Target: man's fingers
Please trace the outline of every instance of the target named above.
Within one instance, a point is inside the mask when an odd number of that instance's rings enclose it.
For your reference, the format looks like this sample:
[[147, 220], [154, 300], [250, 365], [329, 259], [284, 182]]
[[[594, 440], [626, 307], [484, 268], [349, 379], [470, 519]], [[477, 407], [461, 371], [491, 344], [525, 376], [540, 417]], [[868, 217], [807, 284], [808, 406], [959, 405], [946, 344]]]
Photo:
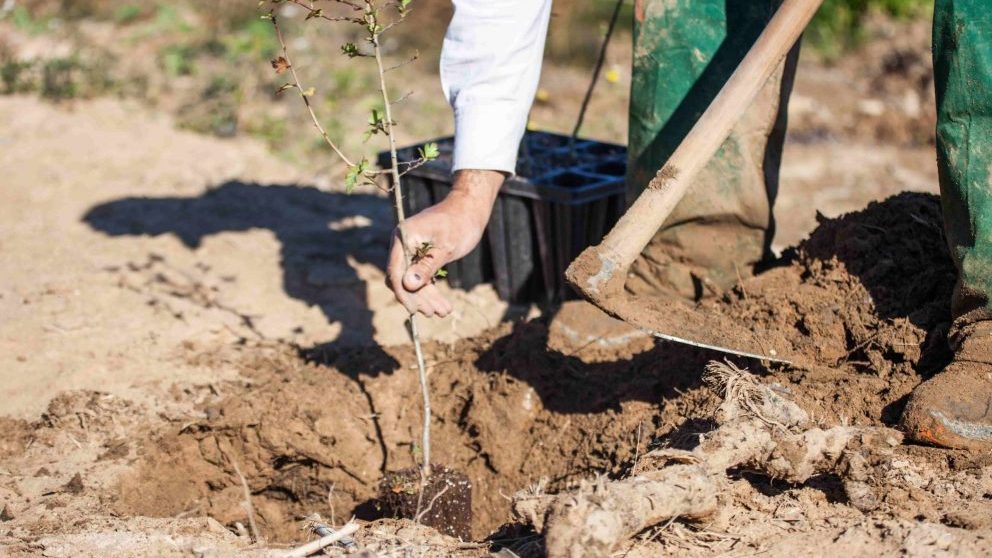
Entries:
[[426, 303], [430, 305], [435, 315], [439, 317], [445, 317], [452, 312], [452, 306], [435, 285], [428, 285], [427, 287], [417, 292], [416, 296], [423, 299]]
[[442, 295], [440, 300], [440, 304], [437, 309], [437, 315], [440, 317], [446, 317], [452, 313], [453, 307], [449, 301]]
[[[452, 312], [452, 306], [431, 281], [435, 270], [427, 263], [435, 259], [431, 257], [425, 258], [404, 272], [406, 268], [406, 259], [398, 235], [394, 233], [390, 249], [387, 273], [387, 281], [396, 296], [397, 300], [411, 313], [420, 313], [427, 317], [439, 316], [444, 317]], [[412, 288], [412, 284], [407, 284], [407, 278], [412, 273], [421, 279], [416, 288]]]
[[387, 284], [394, 293], [397, 299], [411, 314], [419, 311], [418, 305], [418, 301], [413, 294], [404, 289], [402, 280], [404, 272], [406, 268], [405, 261], [405, 256], [397, 233], [394, 232], [391, 243], [387, 268]]

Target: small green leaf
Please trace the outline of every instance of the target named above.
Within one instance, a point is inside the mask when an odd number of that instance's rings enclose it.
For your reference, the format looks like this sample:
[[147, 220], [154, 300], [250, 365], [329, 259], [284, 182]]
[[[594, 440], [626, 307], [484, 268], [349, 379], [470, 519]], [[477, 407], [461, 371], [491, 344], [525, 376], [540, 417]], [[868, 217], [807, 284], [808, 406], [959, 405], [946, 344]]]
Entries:
[[305, 21], [313, 18], [317, 18], [322, 16], [323, 14], [322, 9], [314, 9], [309, 12], [305, 17]]
[[447, 270], [443, 269], [445, 268], [441, 268], [436, 271], [435, 276], [435, 277], [440, 278], [446, 278], [448, 274]]
[[365, 174], [367, 172], [369, 163], [367, 159], [363, 157], [363, 159], [351, 167], [345, 177], [345, 183], [346, 193], [351, 194], [360, 179], [366, 179]]
[[349, 57], [353, 58], [361, 55], [356, 44], [348, 42], [342, 45], [341, 48], [343, 54]]
[[377, 109], [372, 109], [368, 121], [369, 127], [365, 135], [366, 142], [371, 136], [385, 131], [385, 122], [382, 113]]
[[424, 145], [419, 150], [419, 154], [422, 159], [427, 160], [433, 160], [439, 157], [439, 148], [437, 144], [432, 142]]
[[358, 177], [358, 165], [350, 167], [347, 173], [345, 179], [345, 183], [346, 193], [352, 193], [357, 183]]
[[291, 83], [286, 83], [280, 87], [276, 92], [278, 95], [288, 89], [295, 88], [296, 86], [295, 84]]

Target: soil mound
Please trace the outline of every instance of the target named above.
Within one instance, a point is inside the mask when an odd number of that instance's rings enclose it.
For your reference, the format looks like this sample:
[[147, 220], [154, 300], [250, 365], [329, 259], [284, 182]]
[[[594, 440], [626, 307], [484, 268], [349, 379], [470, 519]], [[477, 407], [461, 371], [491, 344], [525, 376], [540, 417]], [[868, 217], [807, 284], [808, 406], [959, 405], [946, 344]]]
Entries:
[[814, 398], [812, 411], [824, 414], [826, 419], [895, 424], [905, 396], [922, 380], [940, 369], [951, 358], [945, 337], [950, 323], [950, 301], [956, 276], [942, 231], [938, 198], [928, 194], [904, 193], [835, 219], [819, 218], [820, 224], [808, 239], [786, 253], [779, 265], [736, 287], [719, 302], [726, 313], [804, 357], [788, 377], [801, 384], [802, 397]]
[[[244, 517], [241, 492], [234, 465], [237, 460], [251, 488], [263, 529], [285, 539], [297, 536], [296, 522], [315, 507], [372, 518], [377, 512], [376, 491], [385, 473], [413, 466], [420, 411], [410, 351], [400, 346], [383, 353], [360, 351], [325, 354], [281, 348], [250, 351], [237, 365], [248, 382], [223, 388], [226, 396], [204, 408], [200, 419], [164, 431], [145, 447], [144, 466], [123, 484], [121, 512], [166, 516], [193, 509], [229, 524]], [[435, 404], [435, 453], [439, 461], [467, 473], [473, 483], [474, 536], [485, 535], [510, 517], [505, 495], [533, 484], [555, 491], [592, 474], [622, 475], [638, 454], [659, 443], [671, 443], [708, 427], [697, 419], [712, 411], [716, 402], [698, 382], [704, 363], [720, 355], [664, 343], [634, 354], [630, 345], [616, 346], [612, 360], [605, 361], [599, 346], [590, 359], [549, 349], [547, 318], [499, 327], [482, 336], [451, 345], [431, 344], [427, 352]], [[726, 312], [750, 327], [783, 338], [808, 359], [800, 368], [764, 370], [768, 377], [795, 394], [820, 421], [894, 425], [905, 396], [942, 361], [954, 274], [941, 233], [938, 202], [934, 196], [903, 194], [837, 219], [824, 219], [811, 238], [787, 254], [780, 265], [733, 289], [719, 303]], [[394, 374], [378, 373], [386, 357], [402, 364]]]
[[[414, 466], [419, 434], [420, 407], [411, 351], [392, 347], [388, 352], [404, 366], [396, 373], [348, 376], [332, 365], [306, 360], [306, 355], [281, 347], [252, 350], [235, 364], [251, 382], [218, 388], [225, 396], [200, 407], [202, 416], [164, 428], [144, 448], [140, 467], [122, 483], [119, 504], [121, 513], [164, 516], [195, 510], [226, 524], [244, 520], [243, 499], [235, 461], [249, 484], [262, 531], [281, 540], [299, 538], [299, 519], [317, 509], [326, 517], [351, 515], [372, 519], [379, 514], [378, 488], [386, 473]], [[635, 454], [640, 423], [641, 452], [650, 440], [658, 395], [656, 375], [630, 376], [630, 370], [651, 366], [646, 356], [588, 367], [581, 360], [545, 350], [547, 327], [541, 322], [498, 327], [487, 335], [450, 346], [431, 344], [426, 349], [433, 391], [435, 460], [467, 474], [472, 482], [473, 536], [483, 536], [509, 519], [509, 503], [503, 496], [534, 483], [557, 490], [594, 472], [619, 473]], [[335, 357], [349, 369], [361, 354], [347, 353]]]

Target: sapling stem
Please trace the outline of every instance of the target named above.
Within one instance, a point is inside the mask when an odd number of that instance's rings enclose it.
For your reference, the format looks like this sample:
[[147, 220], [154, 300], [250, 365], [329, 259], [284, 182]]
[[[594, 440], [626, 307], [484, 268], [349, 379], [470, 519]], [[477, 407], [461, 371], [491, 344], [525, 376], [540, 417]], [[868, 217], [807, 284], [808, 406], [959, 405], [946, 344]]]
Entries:
[[[266, 17], [272, 21], [283, 55], [271, 62], [277, 73], [289, 71], [293, 81], [283, 86], [279, 91], [295, 88], [299, 92], [314, 125], [326, 143], [350, 169], [346, 184], [349, 189], [358, 181], [369, 183], [374, 176], [388, 172], [392, 179], [394, 211], [399, 237], [407, 267], [413, 260], [401, 226], [405, 219], [403, 204], [401, 179], [404, 174], [437, 156], [436, 145], [431, 149], [422, 149], [420, 159], [406, 163], [407, 169], [401, 173], [398, 160], [391, 103], [384, 74], [404, 64], [388, 68], [384, 66], [379, 38], [382, 33], [401, 21], [409, 10], [410, 0], [402, 0], [388, 5], [394, 5], [399, 13], [399, 18], [384, 26], [379, 23], [380, 11], [376, 0], [333, 0], [351, 8], [356, 12], [362, 12], [362, 16], [341, 17], [324, 15], [312, 2], [308, 5], [299, 0], [288, 1], [309, 10], [307, 19], [316, 18], [332, 21], [345, 21], [360, 24], [368, 31], [367, 39], [372, 47], [377, 70], [384, 113], [381, 121], [374, 110], [369, 135], [382, 131], [388, 138], [390, 158], [390, 168], [385, 171], [368, 170], [364, 158], [357, 164], [348, 159], [326, 132], [319, 120], [309, 99], [314, 93], [314, 88], [304, 89], [291, 59], [274, 11], [270, 10]], [[431, 446], [431, 411], [429, 386], [416, 315], [412, 312], [407, 320], [408, 330], [415, 349], [423, 406], [422, 454], [421, 473], [422, 484], [421, 495], [431, 472], [430, 452]], [[368, 56], [359, 53], [354, 44], [348, 44], [341, 48], [349, 56]], [[272, 4], [278, 4], [279, 0], [272, 0]]]
[[[385, 119], [383, 127], [388, 138], [393, 188], [394, 208], [400, 242], [403, 248], [407, 267], [411, 264], [412, 259], [401, 226], [405, 219], [403, 205], [401, 181], [392, 116], [390, 99], [385, 78], [386, 68], [384, 67], [378, 33], [373, 32], [370, 36], [380, 84], [380, 91], [383, 102]], [[422, 453], [421, 476], [426, 480], [431, 474], [430, 461], [430, 432], [431, 410], [428, 379], [419, 334], [416, 315], [412, 312], [409, 317], [409, 331], [415, 350], [423, 404]], [[372, 2], [368, 1], [369, 9], [373, 10]]]

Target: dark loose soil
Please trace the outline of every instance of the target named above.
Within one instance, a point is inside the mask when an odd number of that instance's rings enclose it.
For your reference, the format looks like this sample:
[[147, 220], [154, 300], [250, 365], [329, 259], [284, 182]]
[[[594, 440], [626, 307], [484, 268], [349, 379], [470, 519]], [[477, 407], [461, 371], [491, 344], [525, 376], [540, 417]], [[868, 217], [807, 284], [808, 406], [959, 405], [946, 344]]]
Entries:
[[435, 464], [431, 467], [432, 473], [422, 483], [421, 468], [414, 467], [387, 474], [382, 482], [378, 502], [383, 513], [388, 517], [408, 519], [414, 520], [434, 528], [444, 534], [467, 540], [471, 538], [472, 528], [472, 483], [465, 474]]

